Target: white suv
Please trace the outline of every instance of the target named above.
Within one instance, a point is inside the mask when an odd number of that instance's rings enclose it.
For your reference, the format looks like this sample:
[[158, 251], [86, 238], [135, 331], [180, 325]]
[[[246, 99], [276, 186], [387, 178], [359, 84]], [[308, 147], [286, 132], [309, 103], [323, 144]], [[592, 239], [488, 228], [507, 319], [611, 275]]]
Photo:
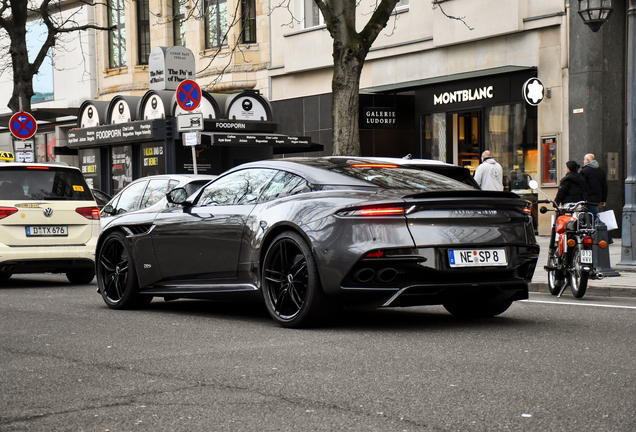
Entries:
[[71, 283], [81, 284], [92, 282], [95, 272], [94, 254], [100, 229], [99, 210], [94, 198], [79, 169], [55, 164], [0, 163], [0, 280], [7, 279], [17, 273], [65, 273]]

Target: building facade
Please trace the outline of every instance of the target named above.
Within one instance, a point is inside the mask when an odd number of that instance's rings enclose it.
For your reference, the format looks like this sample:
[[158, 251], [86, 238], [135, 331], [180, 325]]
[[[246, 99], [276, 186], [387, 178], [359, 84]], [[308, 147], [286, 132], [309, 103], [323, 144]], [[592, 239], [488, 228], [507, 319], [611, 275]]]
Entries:
[[[583, 156], [591, 151], [607, 173], [610, 186], [609, 206], [619, 217], [624, 202], [625, 152], [626, 0], [614, 0], [614, 15], [596, 34], [588, 29], [578, 15], [578, 3], [567, 0], [438, 0], [432, 1], [400, 0], [391, 19], [371, 48], [362, 71], [360, 94], [360, 131], [362, 156], [431, 158], [475, 169], [484, 150], [490, 150], [504, 169], [506, 189], [535, 200], [538, 196], [528, 189], [528, 180], [536, 179], [545, 193], [554, 198], [568, 159], [583, 163]], [[271, 123], [263, 132], [306, 137], [306, 142], [323, 144], [323, 150], [306, 154], [331, 155], [331, 92], [333, 41], [313, 0], [294, 0], [275, 4], [261, 0], [112, 0], [94, 9], [95, 21], [114, 30], [95, 33], [89, 91], [72, 89], [75, 77], [56, 79], [56, 102], [59, 94], [73, 94], [78, 117], [89, 111], [80, 110], [83, 101], [106, 104], [125, 99], [138, 117], [123, 120], [162, 122], [142, 117], [138, 104], [147, 103], [153, 89], [150, 56], [156, 48], [182, 46], [192, 53], [194, 64], [191, 72], [177, 79], [193, 78], [210, 98], [217, 100], [246, 91], [254, 91], [271, 104]], [[144, 153], [164, 142], [165, 171], [182, 170], [176, 151], [182, 140], [174, 135], [174, 103], [164, 97], [166, 108], [164, 123], [150, 140], [130, 143], [109, 141], [69, 145], [76, 165], [81, 165], [81, 151], [99, 155], [102, 173], [114, 170], [113, 158], [127, 154], [132, 162], [131, 179], [151, 172], [143, 167]], [[542, 100], [530, 103], [524, 90], [536, 78], [543, 84]], [[83, 127], [82, 119], [56, 128], [57, 145], [66, 146], [70, 127]], [[358, 6], [358, 23], [365, 23], [376, 1], [362, 0]], [[546, 235], [550, 225], [549, 216], [539, 216], [539, 232]], [[101, 176], [105, 190], [117, 190], [112, 172], [109, 177]], [[282, 157], [290, 147], [281, 145], [274, 154]], [[215, 140], [213, 131], [208, 130], [208, 141]], [[241, 160], [239, 149], [233, 163]]]

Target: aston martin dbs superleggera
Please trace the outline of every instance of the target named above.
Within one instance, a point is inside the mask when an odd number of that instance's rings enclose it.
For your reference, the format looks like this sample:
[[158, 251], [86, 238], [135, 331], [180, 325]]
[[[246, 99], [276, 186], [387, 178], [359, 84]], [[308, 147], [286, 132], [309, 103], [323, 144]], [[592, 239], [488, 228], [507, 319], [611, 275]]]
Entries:
[[158, 296], [169, 300], [183, 298], [233, 298], [238, 295], [262, 298], [272, 318], [284, 327], [303, 327], [320, 323], [334, 306], [393, 307], [442, 304], [453, 315], [464, 317], [491, 317], [506, 311], [514, 300], [528, 299], [528, 289], [539, 254], [528, 203], [512, 193], [483, 191], [425, 169], [355, 157], [326, 157], [271, 160], [245, 164], [230, 170], [188, 197], [185, 189], [177, 188], [166, 194], [173, 206], [154, 213], [125, 214], [104, 226], [96, 250], [98, 289], [109, 308], [121, 309], [142, 307]]

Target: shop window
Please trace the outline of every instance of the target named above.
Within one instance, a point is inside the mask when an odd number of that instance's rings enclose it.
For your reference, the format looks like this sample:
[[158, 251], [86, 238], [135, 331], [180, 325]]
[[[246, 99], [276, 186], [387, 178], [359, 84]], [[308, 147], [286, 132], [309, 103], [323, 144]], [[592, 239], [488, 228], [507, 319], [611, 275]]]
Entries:
[[446, 113], [437, 113], [423, 116], [421, 120], [422, 136], [421, 150], [423, 158], [439, 160], [445, 162], [447, 161], [447, 143], [446, 120]]
[[186, 42], [185, 27], [186, 16], [185, 11], [185, 5], [188, 0], [173, 0], [173, 45], [178, 46], [185, 46]]
[[138, 39], [138, 65], [147, 65], [151, 49], [150, 38], [150, 24], [149, 17], [150, 13], [149, 8], [149, 0], [137, 0], [137, 17]]
[[227, 0], [206, 0], [205, 5], [205, 18], [206, 48], [213, 48], [227, 45], [228, 22], [227, 19]]
[[538, 150], [536, 134], [537, 119], [536, 108], [519, 103], [485, 108], [485, 142], [484, 149], [488, 149], [502, 166], [504, 174], [504, 189], [521, 193], [528, 188], [529, 179], [538, 179]]
[[256, 4], [255, 0], [241, 0], [241, 19], [242, 29], [241, 37], [242, 43], [257, 43], [256, 32]]
[[112, 29], [108, 31], [109, 37], [109, 68], [116, 68], [126, 66], [126, 44], [125, 21], [125, 0], [109, 0], [108, 7], [108, 19], [109, 25]]

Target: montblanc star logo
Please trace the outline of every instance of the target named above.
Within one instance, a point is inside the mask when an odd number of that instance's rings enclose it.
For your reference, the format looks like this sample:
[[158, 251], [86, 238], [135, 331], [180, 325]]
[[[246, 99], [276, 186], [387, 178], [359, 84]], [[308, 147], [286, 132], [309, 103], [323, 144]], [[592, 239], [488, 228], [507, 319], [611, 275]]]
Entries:
[[539, 79], [535, 78], [531, 78], [524, 84], [523, 89], [523, 94], [524, 98], [528, 104], [535, 106], [539, 104], [544, 99], [545, 87]]
[[538, 81], [534, 81], [528, 85], [528, 98], [531, 99], [534, 103], [538, 103], [542, 98], [543, 100], [543, 92], [544, 88], [542, 84]]

